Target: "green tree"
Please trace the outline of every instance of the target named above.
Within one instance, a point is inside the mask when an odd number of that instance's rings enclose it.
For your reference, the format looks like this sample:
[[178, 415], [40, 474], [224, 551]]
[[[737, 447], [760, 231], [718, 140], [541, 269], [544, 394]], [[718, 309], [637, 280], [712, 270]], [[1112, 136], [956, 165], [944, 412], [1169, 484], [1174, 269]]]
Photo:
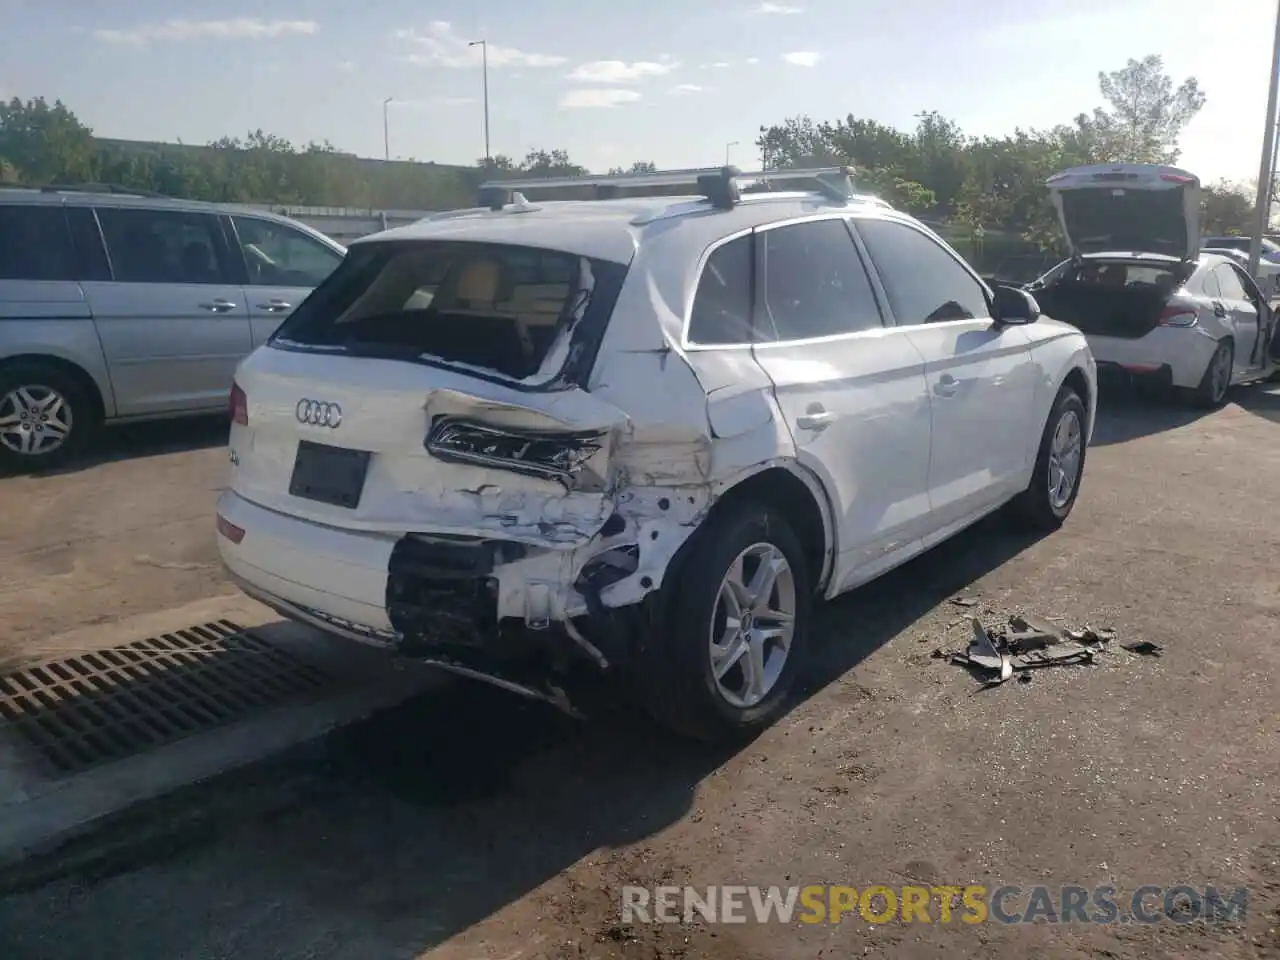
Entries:
[[1220, 181], [1203, 188], [1201, 229], [1203, 235], [1243, 235], [1248, 233], [1252, 227], [1255, 207], [1254, 198], [1241, 185]]
[[51, 105], [41, 96], [24, 102], [15, 96], [6, 104], [0, 102], [0, 154], [34, 183], [70, 182], [86, 182], [95, 179], [95, 150], [92, 132], [58, 99]]
[[1177, 143], [1181, 132], [1205, 104], [1205, 96], [1194, 77], [1185, 79], [1175, 89], [1172, 78], [1164, 71], [1162, 58], [1158, 55], [1149, 55], [1140, 60], [1130, 59], [1124, 68], [1108, 73], [1099, 73], [1099, 87], [1111, 109], [1096, 109], [1093, 119], [1096, 130], [1108, 140], [1108, 151], [1114, 155], [1106, 158], [1132, 162], [1175, 163], [1179, 155]]

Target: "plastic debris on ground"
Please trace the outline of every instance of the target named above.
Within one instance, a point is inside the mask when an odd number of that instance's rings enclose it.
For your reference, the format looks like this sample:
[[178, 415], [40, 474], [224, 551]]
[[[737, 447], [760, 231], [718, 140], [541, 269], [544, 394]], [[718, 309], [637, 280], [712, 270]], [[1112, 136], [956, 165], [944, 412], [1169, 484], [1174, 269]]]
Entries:
[[[946, 653], [940, 650], [934, 652], [934, 659], [948, 659], [953, 663], [967, 667], [989, 686], [1001, 685], [1017, 673], [1021, 682], [1030, 682], [1030, 671], [1052, 667], [1093, 664], [1096, 653], [1103, 651], [1115, 640], [1114, 630], [1087, 627], [1077, 630], [1060, 628], [1046, 621], [1029, 616], [1018, 615], [1010, 618], [1008, 623], [988, 629], [977, 617], [971, 619], [973, 637], [965, 651]], [[1159, 656], [1161, 647], [1147, 642], [1122, 645], [1134, 653]]]

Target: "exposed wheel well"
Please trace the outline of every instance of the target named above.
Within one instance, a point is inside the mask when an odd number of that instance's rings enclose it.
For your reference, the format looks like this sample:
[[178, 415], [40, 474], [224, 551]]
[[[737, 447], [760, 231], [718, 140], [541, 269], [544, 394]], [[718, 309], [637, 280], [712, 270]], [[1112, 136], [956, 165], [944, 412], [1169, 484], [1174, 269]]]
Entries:
[[715, 514], [745, 502], [755, 502], [771, 507], [783, 516], [791, 526], [804, 549], [806, 562], [813, 578], [815, 590], [822, 590], [826, 584], [820, 582], [826, 559], [826, 533], [822, 512], [809, 487], [792, 473], [782, 467], [773, 467], [756, 474], [730, 489], [713, 507], [711, 512]]
[[13, 367], [25, 364], [37, 365], [55, 369], [74, 379], [84, 390], [94, 408], [93, 413], [99, 423], [105, 417], [105, 403], [100, 391], [92, 376], [76, 363], [57, 357], [39, 354], [20, 354], [4, 358], [0, 363], [0, 374]]

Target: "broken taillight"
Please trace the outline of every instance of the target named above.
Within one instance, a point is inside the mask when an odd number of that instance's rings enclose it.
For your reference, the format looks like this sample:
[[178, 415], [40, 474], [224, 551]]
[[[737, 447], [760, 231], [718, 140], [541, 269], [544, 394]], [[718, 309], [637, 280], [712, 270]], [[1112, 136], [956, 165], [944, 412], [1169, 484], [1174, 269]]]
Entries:
[[1197, 315], [1194, 308], [1184, 305], [1171, 304], [1165, 307], [1161, 314], [1158, 322], [1160, 326], [1173, 327], [1190, 327], [1195, 325], [1197, 321]]
[[233, 381], [230, 392], [229, 403], [230, 422], [241, 425], [248, 426], [247, 396], [241, 387]]
[[434, 456], [443, 460], [492, 467], [569, 483], [603, 446], [606, 434], [595, 432], [570, 432], [523, 430], [514, 428], [501, 428], [442, 417], [434, 423], [425, 441], [425, 447]]

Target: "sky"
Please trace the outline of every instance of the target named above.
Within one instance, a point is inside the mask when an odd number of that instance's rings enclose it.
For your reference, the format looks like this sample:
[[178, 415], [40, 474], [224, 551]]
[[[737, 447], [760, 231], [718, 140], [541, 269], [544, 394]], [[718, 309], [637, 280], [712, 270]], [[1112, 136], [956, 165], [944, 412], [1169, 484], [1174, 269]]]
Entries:
[[491, 152], [521, 158], [530, 148], [566, 149], [575, 161], [597, 171], [643, 159], [669, 168], [733, 163], [745, 169], [758, 166], [758, 128], [800, 114], [831, 121], [851, 114], [908, 129], [922, 110], [938, 110], [973, 135], [1003, 135], [1019, 127], [1049, 127], [1101, 104], [1096, 75], [1151, 53], [1161, 54], [1174, 81], [1197, 76], [1208, 102], [1183, 134], [1181, 163], [1207, 182], [1257, 180], [1276, 8], [1276, 0], [1071, 0], [898, 0], [888, 4], [825, 0], [651, 0], [633, 4], [559, 0], [450, 0], [222, 0], [217, 5], [186, 0], [136, 0], [120, 5], [71, 0], [0, 0], [0, 96], [60, 98], [101, 137], [200, 143], [260, 128], [299, 144], [327, 139], [342, 150], [379, 158], [384, 154], [384, 108], [391, 157], [468, 164], [485, 155], [483, 76], [479, 39], [487, 43]]

